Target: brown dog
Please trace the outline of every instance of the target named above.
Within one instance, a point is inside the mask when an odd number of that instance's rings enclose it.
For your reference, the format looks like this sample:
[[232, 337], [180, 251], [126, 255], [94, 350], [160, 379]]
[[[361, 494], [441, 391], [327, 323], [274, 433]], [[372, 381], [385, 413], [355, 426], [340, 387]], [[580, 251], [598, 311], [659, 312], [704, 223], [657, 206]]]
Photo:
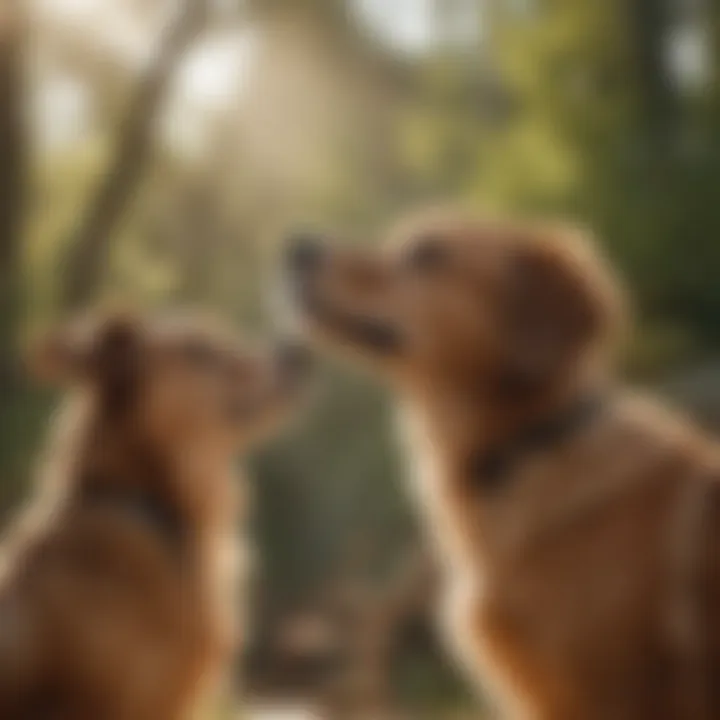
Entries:
[[239, 632], [234, 628], [238, 566], [234, 534], [238, 505], [233, 495], [232, 458], [275, 425], [296, 394], [302, 358], [295, 352], [253, 353], [227, 333], [192, 317], [144, 319], [119, 316], [75, 323], [52, 334], [38, 346], [35, 363], [45, 375], [74, 388], [59, 418], [46, 470], [34, 499], [11, 528], [3, 547], [0, 583], [0, 717], [4, 720], [178, 720], [189, 716], [208, 683], [217, 679], [233, 653]]
[[446, 569], [445, 628], [460, 661], [508, 717], [550, 720], [663, 720], [720, 718], [720, 562], [717, 529], [720, 523], [719, 448], [659, 408], [618, 388], [612, 380], [612, 354], [623, 306], [613, 277], [591, 243], [572, 229], [485, 222], [442, 213], [407, 226], [384, 253], [331, 249], [310, 238], [296, 240], [287, 255], [292, 281], [314, 336], [364, 359], [390, 379], [402, 398], [421, 509]]

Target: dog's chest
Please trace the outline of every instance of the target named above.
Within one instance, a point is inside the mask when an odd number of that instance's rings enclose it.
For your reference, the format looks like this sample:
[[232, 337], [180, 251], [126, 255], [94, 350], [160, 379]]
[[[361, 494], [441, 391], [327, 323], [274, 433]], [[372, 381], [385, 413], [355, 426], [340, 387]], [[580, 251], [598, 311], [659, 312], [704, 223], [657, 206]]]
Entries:
[[483, 573], [481, 560], [473, 550], [465, 518], [460, 516], [456, 498], [452, 496], [452, 490], [444, 477], [445, 472], [427, 427], [422, 418], [410, 408], [403, 407], [399, 416], [399, 429], [409, 476], [407, 485], [438, 559], [451, 577], [472, 577], [474, 583], [481, 582]]
[[481, 558], [474, 552], [454, 499], [450, 495], [439, 455], [435, 450], [427, 428], [421, 417], [404, 407], [400, 416], [400, 427], [409, 473], [407, 484], [424, 526], [425, 535], [429, 540], [441, 573], [442, 582], [438, 618], [442, 629], [458, 659], [465, 664], [470, 664], [477, 650], [468, 643], [473, 634], [468, 630], [474, 611], [482, 602], [486, 580]]
[[513, 717], [524, 718], [533, 716], [526, 707], [519, 707], [511, 682], [494, 660], [494, 654], [483, 629], [484, 608], [490, 592], [490, 578], [484, 564], [481, 551], [472, 541], [472, 534], [467, 526], [469, 515], [450, 494], [444, 469], [423, 420], [406, 407], [400, 413], [399, 424], [410, 475], [407, 483], [425, 526], [426, 535], [430, 538], [442, 575], [442, 584], [438, 615], [441, 630], [456, 660], [477, 689], [482, 687], [505, 708], [512, 709]]
[[227, 511], [217, 525], [203, 541], [198, 558], [200, 577], [200, 583], [203, 588], [205, 625], [210, 643], [222, 657], [226, 658], [236, 651], [246, 631], [245, 601], [251, 568], [251, 547], [244, 530], [238, 531], [238, 522], [244, 529], [243, 516], [247, 490], [243, 488], [241, 496], [227, 496]]

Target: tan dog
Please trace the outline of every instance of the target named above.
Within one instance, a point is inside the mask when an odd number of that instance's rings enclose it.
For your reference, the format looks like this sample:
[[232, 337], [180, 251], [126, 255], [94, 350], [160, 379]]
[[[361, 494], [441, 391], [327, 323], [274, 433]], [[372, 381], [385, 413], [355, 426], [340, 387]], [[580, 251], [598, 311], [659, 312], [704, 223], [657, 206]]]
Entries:
[[300, 359], [296, 352], [255, 353], [242, 346], [228, 333], [194, 317], [141, 319], [119, 316], [75, 323], [52, 334], [38, 346], [35, 363], [44, 374], [74, 388], [60, 414], [45, 473], [28, 508], [12, 526], [3, 547], [0, 583], [0, 717], [6, 720], [177, 720], [188, 717], [209, 684], [219, 679], [245, 629], [234, 627], [240, 566], [234, 524], [244, 510], [245, 498], [234, 498], [232, 459], [275, 425], [296, 395]]
[[637, 398], [613, 384], [611, 356], [622, 308], [613, 276], [589, 241], [572, 229], [485, 222], [442, 213], [407, 226], [386, 251], [372, 253], [324, 247], [313, 239], [297, 239], [287, 255], [292, 281], [314, 335], [365, 360], [391, 381], [401, 398], [420, 508], [446, 568], [444, 617], [450, 643], [478, 686], [483, 685], [506, 717], [551, 720], [720, 719], [720, 565], [718, 534], [720, 523], [720, 459], [717, 446], [649, 402]]

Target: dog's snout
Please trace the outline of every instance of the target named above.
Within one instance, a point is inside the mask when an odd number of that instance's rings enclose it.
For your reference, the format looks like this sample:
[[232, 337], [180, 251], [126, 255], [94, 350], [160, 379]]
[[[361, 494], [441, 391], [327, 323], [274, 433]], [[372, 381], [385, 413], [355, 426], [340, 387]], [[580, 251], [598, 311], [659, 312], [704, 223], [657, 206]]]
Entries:
[[287, 262], [291, 270], [304, 273], [310, 272], [316, 269], [321, 264], [324, 253], [324, 245], [323, 238], [317, 234], [305, 233], [298, 233], [290, 237], [287, 244]]

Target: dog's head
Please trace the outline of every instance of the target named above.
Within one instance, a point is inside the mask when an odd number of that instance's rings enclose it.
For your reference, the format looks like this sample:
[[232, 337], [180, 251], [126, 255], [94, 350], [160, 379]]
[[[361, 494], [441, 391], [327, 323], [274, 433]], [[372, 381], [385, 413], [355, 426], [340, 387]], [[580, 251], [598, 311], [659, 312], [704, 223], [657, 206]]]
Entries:
[[294, 345], [282, 345], [272, 350], [254, 350], [211, 318], [188, 314], [170, 316], [142, 317], [126, 314], [109, 314], [78, 319], [50, 331], [33, 346], [31, 360], [33, 368], [42, 379], [58, 384], [76, 386], [91, 395], [103, 417], [148, 433], [160, 440], [184, 444], [206, 443], [233, 451], [244, 448], [271, 430], [290, 408], [300, 389], [308, 360], [303, 350]]
[[405, 223], [383, 250], [362, 252], [323, 244], [313, 237], [296, 238], [290, 245], [287, 257], [288, 272], [303, 316], [315, 336], [367, 360], [404, 385], [437, 384], [487, 392], [523, 392], [548, 386], [598, 358], [609, 345], [620, 314], [619, 294], [610, 273], [591, 242], [577, 229], [467, 219], [455, 214], [440, 214]]

